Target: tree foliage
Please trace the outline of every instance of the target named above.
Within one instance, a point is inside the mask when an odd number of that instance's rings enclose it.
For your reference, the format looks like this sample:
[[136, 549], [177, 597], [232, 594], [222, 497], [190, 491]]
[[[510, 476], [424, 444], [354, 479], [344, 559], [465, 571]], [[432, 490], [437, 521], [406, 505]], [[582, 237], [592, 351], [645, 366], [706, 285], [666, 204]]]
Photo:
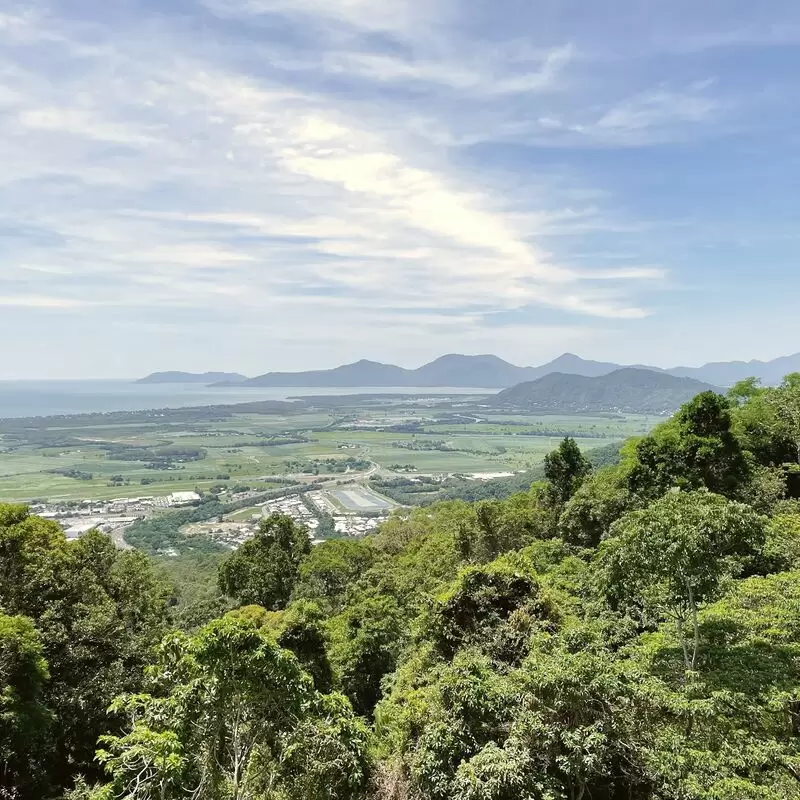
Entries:
[[592, 469], [591, 464], [582, 453], [574, 439], [567, 437], [561, 443], [558, 449], [547, 455], [544, 462], [544, 471], [554, 502], [559, 505], [563, 505], [573, 496]]
[[[23, 800], [63, 796], [69, 800], [554, 800], [800, 800], [800, 458], [797, 410], [800, 377], [789, 376], [779, 388], [743, 381], [726, 396], [702, 393], [647, 436], [615, 448], [612, 463], [593, 471], [570, 439], [547, 458], [545, 480], [504, 499], [488, 498], [398, 511], [366, 541], [338, 540], [311, 547], [307, 532], [283, 516], [270, 517], [257, 535], [218, 566], [220, 555], [194, 555], [153, 570], [143, 554], [116, 551], [109, 540], [95, 532], [69, 544], [55, 524], [33, 517], [21, 506], [0, 505], [0, 796]], [[183, 591], [167, 591], [159, 575], [181, 582]]]
[[31, 620], [25, 617], [0, 614], [0, 731], [0, 796], [34, 796], [37, 791], [44, 793], [47, 788], [45, 776], [48, 741], [52, 719], [44, 703], [44, 688], [49, 677], [40, 636]]
[[222, 619], [209, 624], [191, 638], [177, 633], [165, 639], [152, 674], [154, 693], [121, 697], [115, 706], [129, 717], [130, 727], [123, 735], [104, 737], [99, 757], [109, 775], [114, 796], [168, 800], [189, 797], [235, 800], [274, 797], [335, 798], [352, 796], [366, 781], [368, 764], [365, 750], [366, 732], [343, 697], [319, 695], [293, 655], [279, 647], [271, 638], [245, 619]]
[[272, 610], [284, 607], [288, 601], [299, 574], [300, 565], [311, 549], [307, 531], [294, 523], [290, 517], [274, 514], [262, 521], [255, 537], [247, 542], [221, 565], [219, 571], [219, 585], [222, 592], [237, 599], [241, 604], [256, 604]]
[[674, 418], [640, 441], [636, 449], [636, 462], [629, 474], [628, 485], [632, 493], [653, 500], [671, 488], [693, 489], [704, 488], [731, 498], [737, 497], [749, 477], [749, 465], [741, 444], [734, 433], [730, 403], [727, 399], [712, 392], [704, 392], [685, 405]]
[[[747, 560], [762, 549], [765, 538], [765, 523], [749, 507], [706, 492], [672, 492], [643, 510], [627, 515], [612, 527], [610, 537], [600, 550], [601, 578], [606, 594], [612, 602], [629, 601], [628, 610], [641, 614], [644, 621], [670, 618], [676, 622], [687, 672], [696, 670], [699, 644], [698, 612], [703, 605], [718, 595], [724, 578], [738, 575], [743, 571]], [[688, 643], [683, 632], [691, 626], [691, 639]]]
[[25, 507], [0, 505], [0, 606], [8, 615], [24, 615], [35, 629], [48, 676], [36, 699], [51, 717], [46, 745], [32, 742], [31, 753], [39, 752], [38, 781], [57, 787], [70, 784], [75, 773], [98, 775], [94, 754], [98, 737], [116, 726], [118, 719], [107, 710], [117, 694], [139, 689], [150, 653], [166, 630], [168, 593], [143, 554], [133, 551], [117, 551], [108, 537], [92, 532], [74, 542], [67, 542], [57, 524], [29, 515]]

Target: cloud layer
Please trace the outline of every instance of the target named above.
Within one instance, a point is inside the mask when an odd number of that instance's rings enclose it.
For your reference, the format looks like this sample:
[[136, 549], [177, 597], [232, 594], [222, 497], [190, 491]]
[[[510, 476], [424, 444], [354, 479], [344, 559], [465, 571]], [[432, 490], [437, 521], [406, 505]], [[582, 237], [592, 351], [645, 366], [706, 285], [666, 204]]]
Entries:
[[608, 341], [646, 320], [680, 284], [681, 262], [662, 258], [652, 243], [687, 221], [636, 207], [636, 195], [610, 183], [586, 159], [700, 142], [730, 134], [740, 120], [740, 102], [700, 60], [677, 53], [750, 45], [764, 34], [752, 18], [705, 25], [707, 42], [676, 27], [668, 43], [653, 41], [652, 62], [635, 75], [630, 64], [642, 57], [609, 34], [596, 39], [582, 21], [570, 27], [554, 2], [533, 3], [530, 14], [510, 5], [432, 0], [187, 0], [168, 10], [142, 0], [87, 17], [85, 3], [23, 2], [0, 13], [0, 334], [27, 341], [1, 370], [8, 375], [97, 373], [126, 375], [151, 368], [235, 368], [247, 371], [323, 366], [363, 355], [412, 363], [448, 350], [497, 351], [526, 364], [569, 347]]

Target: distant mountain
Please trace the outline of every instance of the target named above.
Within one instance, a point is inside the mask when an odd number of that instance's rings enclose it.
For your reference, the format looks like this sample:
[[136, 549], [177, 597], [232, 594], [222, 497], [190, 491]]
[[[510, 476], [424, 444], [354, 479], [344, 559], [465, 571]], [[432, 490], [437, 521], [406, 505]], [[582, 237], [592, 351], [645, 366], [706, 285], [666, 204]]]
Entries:
[[489, 401], [494, 406], [532, 411], [587, 412], [614, 412], [661, 414], [670, 413], [699, 393], [708, 390], [715, 390], [714, 386], [689, 378], [682, 378], [647, 369], [635, 368], [623, 368], [608, 374], [592, 377], [559, 373], [552, 373], [533, 381], [522, 383], [501, 392]]
[[530, 368], [534, 378], [557, 372], [592, 377], [606, 375], [623, 368], [641, 369], [664, 373], [677, 377], [691, 378], [718, 386], [728, 387], [748, 377], [757, 377], [766, 385], [778, 385], [787, 374], [800, 371], [800, 353], [775, 359], [767, 362], [756, 360], [751, 361], [713, 362], [697, 367], [688, 367], [682, 366], [666, 369], [648, 365], [633, 365], [629, 367], [613, 363], [585, 360], [569, 352], [540, 367]]
[[410, 370], [396, 366], [365, 360], [328, 370], [290, 373], [273, 372], [245, 381], [243, 386], [280, 387], [453, 387], [503, 388], [531, 377], [529, 370], [512, 365], [495, 356], [487, 355], [472, 356], [452, 354], [443, 356], [417, 369]]
[[406, 375], [408, 371], [400, 367], [366, 360], [361, 360], [354, 363], [340, 366], [332, 369], [301, 372], [273, 372], [258, 376], [243, 382], [242, 386], [261, 387], [325, 387], [406, 386]]
[[327, 387], [427, 387], [490, 388], [502, 389], [557, 373], [589, 377], [600, 377], [625, 369], [644, 370], [676, 377], [692, 378], [719, 386], [729, 386], [746, 377], [757, 376], [766, 384], [777, 384], [788, 373], [800, 370], [800, 354], [765, 362], [757, 361], [707, 364], [701, 367], [679, 367], [668, 369], [643, 365], [626, 366], [610, 362], [587, 360], [571, 353], [565, 353], [552, 361], [537, 367], [519, 367], [493, 355], [474, 355], [448, 354], [416, 369], [407, 369], [394, 365], [364, 360], [330, 369], [301, 372], [270, 372], [251, 379], [236, 374], [212, 373], [197, 375], [186, 373], [156, 373], [139, 381], [145, 383], [191, 382], [258, 387], [322, 388]]
[[[602, 376], [621, 369], [623, 365], [607, 362], [602, 362], [584, 359], [572, 353], [565, 353], [552, 361], [540, 366], [528, 368], [529, 375], [527, 379], [532, 380], [553, 373], [559, 373], [595, 377]], [[648, 367], [643, 367], [647, 369], [655, 369]]]
[[722, 386], [730, 386], [739, 381], [749, 377], [757, 377], [766, 385], [778, 385], [786, 375], [795, 372], [800, 372], [800, 352], [793, 355], [782, 357], [766, 362], [758, 360], [749, 361], [717, 362], [708, 363], [700, 367], [678, 367], [666, 370], [669, 374], [684, 377], [689, 377], [710, 382]]
[[231, 382], [240, 383], [247, 380], [246, 376], [236, 373], [219, 372], [193, 373], [175, 371], [167, 371], [153, 373], [135, 382], [141, 384], [190, 383], [207, 385], [222, 382]]
[[455, 354], [450, 354], [441, 357], [417, 369], [408, 371], [412, 386], [437, 386], [503, 388], [530, 378], [532, 370], [513, 365], [493, 355], [479, 355], [471, 356]]

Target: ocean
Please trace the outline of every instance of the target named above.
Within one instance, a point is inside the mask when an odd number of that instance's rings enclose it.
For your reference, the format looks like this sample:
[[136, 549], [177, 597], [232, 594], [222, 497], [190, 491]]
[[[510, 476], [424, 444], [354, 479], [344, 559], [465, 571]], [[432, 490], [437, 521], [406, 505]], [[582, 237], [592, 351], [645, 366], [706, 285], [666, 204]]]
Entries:
[[138, 384], [134, 382], [118, 380], [21, 380], [17, 381], [0, 381], [0, 419], [118, 411], [129, 411], [238, 403], [262, 400], [282, 400], [305, 395], [391, 394], [495, 394], [495, 389], [432, 387], [355, 387], [271, 388], [211, 387], [194, 384]]

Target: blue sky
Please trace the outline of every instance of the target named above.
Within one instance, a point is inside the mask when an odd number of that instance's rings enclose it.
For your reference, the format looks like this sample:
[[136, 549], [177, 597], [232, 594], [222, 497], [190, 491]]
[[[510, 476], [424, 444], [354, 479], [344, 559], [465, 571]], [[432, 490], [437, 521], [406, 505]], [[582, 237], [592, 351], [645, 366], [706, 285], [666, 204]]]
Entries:
[[248, 373], [326, 367], [364, 357], [413, 367], [445, 352], [494, 353], [520, 364], [540, 363], [567, 350], [594, 358], [668, 366], [738, 358], [770, 358], [800, 350], [800, 228], [797, 217], [800, 197], [800, 5], [794, 0], [592, 0], [121, 0], [109, 4], [93, 0], [5, 1], [0, 12], [0, 377], [128, 377], [159, 369], [234, 369]]

